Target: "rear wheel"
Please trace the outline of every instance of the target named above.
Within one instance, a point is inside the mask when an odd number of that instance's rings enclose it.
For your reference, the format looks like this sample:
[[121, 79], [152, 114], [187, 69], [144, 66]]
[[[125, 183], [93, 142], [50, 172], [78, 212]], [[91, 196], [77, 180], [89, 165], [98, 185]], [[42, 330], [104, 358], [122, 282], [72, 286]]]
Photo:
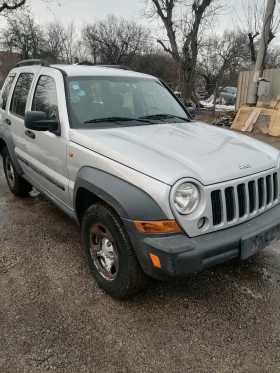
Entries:
[[32, 187], [28, 182], [19, 175], [15, 167], [14, 166], [12, 159], [9, 152], [7, 148], [5, 148], [2, 154], [4, 171], [7, 183], [12, 193], [17, 196], [28, 196], [30, 191], [31, 191]]
[[99, 287], [112, 296], [118, 298], [127, 298], [137, 293], [145, 288], [148, 282], [148, 278], [144, 273], [139, 263], [124, 226], [120, 218], [115, 211], [103, 202], [99, 202], [89, 207], [84, 216], [82, 224], [82, 230], [84, 246], [92, 273]]

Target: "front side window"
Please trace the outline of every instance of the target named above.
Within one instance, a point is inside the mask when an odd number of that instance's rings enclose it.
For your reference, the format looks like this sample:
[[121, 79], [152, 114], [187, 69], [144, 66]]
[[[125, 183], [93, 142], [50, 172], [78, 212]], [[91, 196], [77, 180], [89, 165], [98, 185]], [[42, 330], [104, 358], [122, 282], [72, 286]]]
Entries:
[[34, 96], [32, 106], [32, 111], [40, 111], [44, 112], [48, 115], [48, 119], [58, 119], [58, 110], [57, 93], [55, 80], [51, 77], [43, 75], [39, 78], [37, 85]]
[[15, 74], [8, 76], [7, 82], [4, 88], [2, 95], [2, 105], [1, 107], [4, 111], [6, 108], [8, 98], [11, 88], [12, 85], [15, 77]]
[[16, 84], [13, 94], [13, 99], [12, 97], [10, 112], [21, 117], [24, 117], [27, 100], [34, 74], [30, 73], [22, 73], [19, 77]]
[[[143, 123], [146, 118], [153, 116], [153, 118], [148, 118], [150, 124], [164, 123], [165, 120], [171, 122], [172, 120], [171, 116], [181, 117], [190, 120], [187, 113], [160, 81], [152, 78], [140, 77], [112, 76], [104, 76], [92, 77], [71, 77], [67, 78], [67, 90], [71, 121], [71, 126], [75, 128], [89, 128], [110, 126], [114, 125], [109, 120], [102, 123], [101, 119], [112, 118], [118, 118], [133, 119], [129, 122], [127, 119], [125, 123], [127, 125], [139, 124], [141, 118]], [[170, 115], [168, 119], [162, 117], [158, 118], [164, 114]]]

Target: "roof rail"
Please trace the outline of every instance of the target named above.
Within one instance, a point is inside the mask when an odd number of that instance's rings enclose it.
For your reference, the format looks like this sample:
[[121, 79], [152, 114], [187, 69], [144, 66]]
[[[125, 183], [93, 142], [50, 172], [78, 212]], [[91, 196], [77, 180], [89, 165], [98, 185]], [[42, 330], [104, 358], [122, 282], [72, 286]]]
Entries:
[[93, 66], [94, 64], [88, 61], [80, 61], [82, 62], [75, 63], [75, 65], [86, 66]]
[[78, 65], [91, 66], [100, 67], [113, 68], [127, 70], [132, 70], [129, 67], [121, 65], [100, 65], [94, 64], [88, 61], [81, 61], [83, 62], [79, 62], [74, 65]]
[[113, 68], [125, 70], [132, 70], [132, 69], [126, 66], [122, 65], [96, 65], [96, 66], [109, 68]]
[[34, 65], [38, 65], [48, 67], [50, 66], [48, 62], [46, 60], [40, 59], [31, 59], [29, 60], [25, 60], [21, 61], [16, 64], [16, 67], [30, 66]]

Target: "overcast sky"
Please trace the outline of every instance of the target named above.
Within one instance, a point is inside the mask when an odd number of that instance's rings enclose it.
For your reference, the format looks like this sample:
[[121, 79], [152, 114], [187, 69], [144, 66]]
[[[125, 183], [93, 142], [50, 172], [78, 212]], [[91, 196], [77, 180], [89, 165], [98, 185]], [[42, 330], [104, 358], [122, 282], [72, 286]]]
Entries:
[[[106, 17], [106, 15], [110, 13], [127, 18], [133, 18], [144, 24], [150, 25], [150, 20], [143, 19], [140, 15], [141, 2], [138, 0], [53, 0], [49, 7], [41, 0], [31, 0], [32, 6], [38, 18], [42, 21], [46, 21], [51, 20], [55, 17], [65, 22], [73, 20], [78, 24], [82, 25], [95, 20]], [[231, 22], [231, 15], [221, 17], [221, 28], [228, 27]], [[234, 0], [235, 5], [238, 9], [238, 4], [242, 0]], [[56, 2], [59, 1], [62, 5], [61, 7]]]
[[57, 0], [63, 5], [58, 7], [56, 0], [53, 0], [49, 7], [52, 10], [48, 10], [46, 4], [41, 0], [32, 0], [33, 9], [42, 21], [52, 19], [54, 16], [64, 21], [69, 21], [73, 20], [80, 24], [87, 23], [102, 18], [106, 17], [106, 15], [110, 13], [127, 18], [139, 19], [140, 0]]
[[[125, 18], [134, 19], [141, 23], [150, 27], [156, 29], [155, 21], [147, 20], [140, 16], [141, 0], [46, 0], [51, 2], [48, 6], [44, 0], [29, 0], [38, 22], [46, 22], [51, 21], [55, 18], [65, 22], [74, 21], [77, 26], [82, 26], [87, 23], [93, 22], [96, 20], [104, 18], [110, 13], [117, 16], [121, 16]], [[232, 29], [234, 26], [232, 19], [233, 15], [233, 9], [237, 12], [240, 18], [244, 18], [243, 14], [244, 12], [241, 5], [243, 0], [223, 0], [228, 2], [228, 8], [225, 12], [220, 18], [216, 23], [215, 28], [216, 32], [221, 33], [227, 29]], [[0, 22], [0, 26], [4, 27], [3, 18]], [[280, 41], [279, 35], [277, 35], [276, 41]], [[279, 8], [279, 4], [277, 1], [277, 5]], [[265, 2], [267, 0], [260, 0]]]

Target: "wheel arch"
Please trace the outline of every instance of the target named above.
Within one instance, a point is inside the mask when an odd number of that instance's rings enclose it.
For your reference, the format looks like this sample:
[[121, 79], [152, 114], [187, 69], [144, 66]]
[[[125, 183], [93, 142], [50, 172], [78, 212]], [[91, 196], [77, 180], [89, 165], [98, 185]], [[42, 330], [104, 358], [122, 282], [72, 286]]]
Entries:
[[0, 155], [2, 156], [4, 148], [8, 146], [7, 145], [5, 141], [0, 137]]
[[13, 164], [16, 170], [20, 176], [23, 174], [23, 171], [18, 160], [16, 156], [15, 150], [15, 146], [11, 133], [5, 129], [2, 134], [1, 132], [0, 135], [0, 152], [1, 156], [2, 156], [4, 148], [7, 147], [13, 162]]
[[74, 207], [77, 219], [81, 222], [83, 214], [90, 205], [99, 201], [103, 201], [113, 208], [120, 217], [132, 220], [165, 220], [167, 218], [163, 211], [153, 198], [144, 191], [136, 186], [126, 181], [104, 171], [91, 167], [85, 166], [80, 169], [76, 179], [74, 191]]

